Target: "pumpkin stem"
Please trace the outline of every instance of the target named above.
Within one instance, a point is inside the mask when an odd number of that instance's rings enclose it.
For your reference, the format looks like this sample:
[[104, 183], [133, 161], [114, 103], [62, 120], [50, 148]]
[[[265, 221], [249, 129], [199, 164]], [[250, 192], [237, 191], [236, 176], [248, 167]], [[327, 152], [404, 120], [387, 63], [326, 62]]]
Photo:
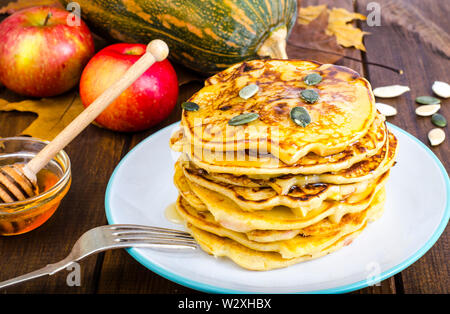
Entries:
[[286, 54], [286, 49], [287, 29], [285, 25], [273, 31], [258, 50], [257, 52], [258, 56], [263, 57], [269, 57], [273, 59], [288, 59], [287, 52]]

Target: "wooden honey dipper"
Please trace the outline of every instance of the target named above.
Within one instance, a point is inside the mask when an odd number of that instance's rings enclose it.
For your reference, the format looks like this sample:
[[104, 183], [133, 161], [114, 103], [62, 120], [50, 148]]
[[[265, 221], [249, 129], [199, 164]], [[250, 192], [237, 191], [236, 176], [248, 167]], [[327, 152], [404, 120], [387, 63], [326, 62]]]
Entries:
[[5, 203], [25, 200], [38, 194], [38, 190], [36, 174], [67, 145], [106, 109], [108, 105], [112, 102], [124, 91], [130, 86], [155, 62], [164, 60], [168, 56], [169, 50], [167, 44], [161, 40], [153, 40], [147, 46], [146, 51], [125, 73], [122, 77], [105, 91], [47, 145], [26, 164], [15, 164], [0, 167], [0, 201]]

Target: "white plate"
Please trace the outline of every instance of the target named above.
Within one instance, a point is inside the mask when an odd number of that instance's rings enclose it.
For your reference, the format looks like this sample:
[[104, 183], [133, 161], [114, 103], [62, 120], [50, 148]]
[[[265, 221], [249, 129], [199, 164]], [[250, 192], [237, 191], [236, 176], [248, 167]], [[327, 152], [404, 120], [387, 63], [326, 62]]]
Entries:
[[[297, 293], [308, 292], [335, 293], [348, 292], [371, 285], [396, 274], [416, 261], [436, 242], [448, 223], [450, 211], [450, 184], [447, 172], [435, 155], [415, 137], [389, 123], [390, 128], [398, 138], [400, 147], [396, 165], [392, 170], [387, 186], [387, 196], [385, 212], [382, 218], [370, 224], [352, 244], [324, 257], [282, 269], [262, 272], [244, 270], [225, 258], [215, 258], [199, 250], [188, 252], [163, 252], [151, 249], [133, 248], [127, 250], [133, 257], [147, 268], [168, 279], [191, 288], [207, 292], [226, 293]], [[115, 170], [109, 182], [106, 194], [106, 213], [109, 224], [140, 224], [181, 229], [180, 225], [169, 222], [165, 216], [165, 209], [177, 199], [177, 192], [173, 183], [174, 165], [177, 155], [171, 151], [168, 144], [170, 136], [178, 124], [172, 124], [149, 137], [128, 153]]]

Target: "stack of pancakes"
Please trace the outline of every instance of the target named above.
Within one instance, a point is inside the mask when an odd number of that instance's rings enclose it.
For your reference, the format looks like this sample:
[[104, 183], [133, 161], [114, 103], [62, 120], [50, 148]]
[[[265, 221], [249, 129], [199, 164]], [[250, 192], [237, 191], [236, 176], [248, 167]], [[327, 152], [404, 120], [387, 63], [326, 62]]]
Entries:
[[[240, 63], [209, 78], [202, 89], [190, 98], [182, 115], [181, 128], [171, 137], [171, 148], [182, 153], [175, 166], [174, 182], [179, 192], [176, 208], [191, 233], [203, 250], [215, 256], [226, 256], [245, 269], [266, 270], [284, 267], [325, 255], [349, 244], [367, 225], [382, 215], [385, 198], [385, 185], [396, 156], [398, 139], [386, 128], [384, 117], [377, 112], [370, 84], [357, 73], [347, 67], [296, 60], [256, 60]], [[291, 110], [301, 106], [307, 111], [307, 118], [296, 122]], [[303, 96], [303, 90], [312, 90], [318, 97], [315, 101]], [[312, 83], [304, 78], [314, 72], [321, 78]], [[253, 93], [243, 94], [241, 89], [254, 83]], [[231, 119], [240, 123], [230, 123]]]

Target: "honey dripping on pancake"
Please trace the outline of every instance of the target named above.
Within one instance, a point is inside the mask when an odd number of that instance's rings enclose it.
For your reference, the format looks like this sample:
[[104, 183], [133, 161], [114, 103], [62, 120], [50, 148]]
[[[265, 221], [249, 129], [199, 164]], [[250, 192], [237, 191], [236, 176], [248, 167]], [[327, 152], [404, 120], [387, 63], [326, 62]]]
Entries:
[[176, 203], [173, 203], [166, 207], [165, 212], [165, 216], [167, 220], [173, 223], [178, 224], [183, 224], [183, 219], [178, 213], [176, 209]]

